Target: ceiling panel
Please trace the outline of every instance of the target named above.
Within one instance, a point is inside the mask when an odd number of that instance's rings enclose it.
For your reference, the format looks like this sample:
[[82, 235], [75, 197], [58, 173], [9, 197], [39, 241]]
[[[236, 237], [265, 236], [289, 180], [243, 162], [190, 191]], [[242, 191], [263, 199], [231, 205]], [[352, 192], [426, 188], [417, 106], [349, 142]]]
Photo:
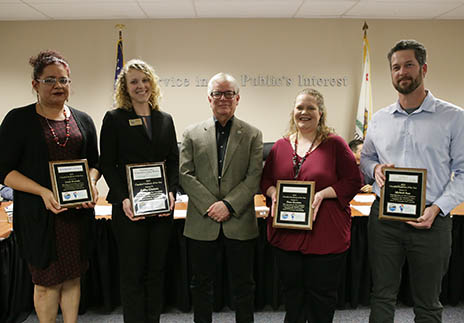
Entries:
[[449, 12], [445, 13], [438, 18], [442, 19], [464, 19], [464, 4], [460, 5], [460, 6]]
[[289, 18], [293, 16], [298, 8], [301, 4], [301, 0], [289, 0], [285, 1], [279, 0], [251, 0], [247, 1], [243, 0], [236, 1], [218, 0], [195, 0], [195, 6], [197, 11], [198, 17], [224, 17], [247, 18], [265, 18], [274, 17]]
[[105, 19], [188, 18], [326, 18], [363, 18], [406, 19], [464, 19], [464, 0], [0, 0], [0, 20], [72, 19]]
[[0, 3], [0, 20], [38, 20], [49, 19], [49, 18], [37, 11], [24, 4], [20, 3]]
[[27, 3], [32, 5], [41, 4], [63, 4], [67, 5], [71, 4], [90, 3], [96, 3], [94, 4], [101, 3], [107, 4], [116, 3], [121, 3], [136, 4], [138, 0], [22, 0], [22, 2]]
[[196, 18], [194, 7], [191, 0], [179, 0], [168, 2], [160, 0], [158, 1], [148, 1], [144, 0], [139, 2], [141, 8], [142, 8], [149, 18]]
[[329, 16], [336, 17], [340, 16], [358, 2], [350, 0], [346, 1], [334, 0], [328, 1], [305, 1], [299, 10], [295, 17], [302, 18], [324, 16]]
[[33, 5], [39, 10], [54, 19], [142, 19], [147, 18], [136, 3], [113, 3], [111, 4], [99, 2], [79, 2], [77, 3], [71, 2], [69, 3], [42, 3]]
[[350, 10], [346, 13], [345, 17], [354, 18], [377, 18], [400, 19], [431, 19], [436, 17], [455, 8], [456, 8], [456, 2], [441, 2], [437, 1], [433, 2], [429, 1], [414, 2], [410, 1], [378, 1], [374, 2], [360, 2], [357, 4]]

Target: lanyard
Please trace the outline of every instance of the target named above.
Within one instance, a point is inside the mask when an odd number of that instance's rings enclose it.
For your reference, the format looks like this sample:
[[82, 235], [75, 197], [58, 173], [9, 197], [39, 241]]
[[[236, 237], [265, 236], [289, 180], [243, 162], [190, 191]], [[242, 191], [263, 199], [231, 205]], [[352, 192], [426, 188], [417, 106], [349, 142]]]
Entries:
[[292, 161], [293, 163], [294, 174], [294, 178], [295, 180], [298, 176], [302, 165], [311, 151], [313, 147], [316, 140], [316, 138], [315, 137], [312, 143], [308, 150], [305, 154], [303, 158], [302, 157], [298, 163], [298, 159], [297, 151], [298, 143], [298, 133], [296, 133], [295, 144]]

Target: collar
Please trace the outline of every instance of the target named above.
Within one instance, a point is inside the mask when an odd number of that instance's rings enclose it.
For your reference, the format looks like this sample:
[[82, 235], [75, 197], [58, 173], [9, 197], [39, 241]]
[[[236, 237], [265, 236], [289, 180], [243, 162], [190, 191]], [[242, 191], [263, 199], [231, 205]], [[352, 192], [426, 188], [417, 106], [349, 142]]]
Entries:
[[[425, 111], [423, 112], [428, 112], [432, 113], [436, 111], [435, 100], [436, 100], [432, 93], [427, 89], [426, 88], [427, 94], [422, 103], [417, 110], [412, 113], [412, 114], [416, 114]], [[408, 115], [406, 111], [403, 110], [398, 100], [395, 104], [393, 104], [387, 108], [387, 111], [392, 114], [397, 113]]]
[[219, 123], [218, 119], [214, 116], [213, 117], [214, 123], [217, 128], [219, 126], [223, 128], [231, 127], [232, 123], [234, 119], [234, 114], [227, 122], [225, 126], [224, 127]]

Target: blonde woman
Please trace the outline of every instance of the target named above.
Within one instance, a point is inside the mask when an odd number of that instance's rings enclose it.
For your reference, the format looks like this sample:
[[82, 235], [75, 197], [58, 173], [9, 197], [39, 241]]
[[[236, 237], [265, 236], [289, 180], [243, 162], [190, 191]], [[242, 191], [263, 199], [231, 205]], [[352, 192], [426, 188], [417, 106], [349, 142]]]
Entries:
[[171, 115], [160, 111], [159, 100], [161, 95], [157, 77], [152, 67], [141, 60], [129, 60], [118, 76], [115, 92], [115, 102], [116, 108], [106, 113], [102, 125], [100, 143], [102, 172], [109, 187], [108, 200], [112, 205], [112, 223], [119, 249], [121, 295], [125, 322], [159, 322], [163, 301], [165, 263], [171, 233], [172, 219], [171, 212], [147, 218], [134, 218], [129, 198], [125, 164], [165, 161], [166, 171], [171, 207], [174, 207], [174, 197], [178, 183], [178, 171], [179, 157], [175, 129]]
[[334, 133], [326, 125], [326, 110], [322, 94], [315, 89], [303, 89], [296, 97], [290, 119], [289, 133], [275, 143], [266, 161], [261, 182], [261, 190], [268, 196], [273, 208], [275, 207], [277, 180], [316, 181], [314, 204], [313, 227], [311, 231], [301, 230], [277, 229], [272, 227], [272, 218], [268, 219], [268, 239], [274, 249], [283, 287], [286, 310], [285, 322], [291, 323], [310, 322], [332, 322], [336, 306], [338, 283], [342, 266], [346, 258], [346, 252], [350, 245], [350, 232], [351, 222], [349, 202], [358, 191], [361, 186], [360, 174], [353, 155], [345, 141]]

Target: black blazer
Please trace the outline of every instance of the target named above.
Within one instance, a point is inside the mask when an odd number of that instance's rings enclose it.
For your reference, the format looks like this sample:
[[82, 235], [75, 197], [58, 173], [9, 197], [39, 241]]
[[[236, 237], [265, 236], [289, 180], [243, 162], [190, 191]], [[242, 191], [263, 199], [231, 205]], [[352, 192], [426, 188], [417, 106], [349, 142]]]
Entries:
[[155, 162], [165, 161], [167, 179], [169, 191], [175, 194], [178, 186], [178, 179], [179, 155], [174, 124], [171, 116], [167, 113], [155, 110], [151, 111], [152, 133], [152, 140], [150, 140], [143, 125], [143, 122], [138, 122], [137, 125], [130, 125], [130, 120], [138, 119], [142, 121], [133, 110], [127, 110], [120, 108], [106, 112], [103, 122], [100, 137], [100, 147], [101, 151], [100, 168], [109, 187], [109, 192], [107, 198], [108, 201], [113, 204], [121, 203], [124, 199], [129, 197], [125, 166], [132, 163]]
[[[49, 162], [48, 149], [40, 122], [34, 104], [11, 110], [5, 117], [0, 127], [0, 140], [3, 144], [0, 156], [0, 180], [2, 184], [10, 171], [16, 170], [44, 187], [51, 189], [51, 184], [48, 161]], [[42, 197], [21, 191], [14, 191], [14, 221], [13, 226], [22, 257], [30, 264], [42, 268], [47, 267], [51, 261], [56, 259], [56, 253], [54, 223], [55, 214], [46, 210]], [[82, 149], [80, 153], [80, 158], [86, 158], [90, 168], [97, 168], [98, 159], [97, 138], [94, 124], [90, 116], [83, 112], [69, 108], [82, 134]], [[94, 224], [94, 209], [81, 209], [77, 211], [89, 214], [85, 219], [83, 238], [81, 242], [85, 258], [89, 245], [89, 238], [86, 234]]]

